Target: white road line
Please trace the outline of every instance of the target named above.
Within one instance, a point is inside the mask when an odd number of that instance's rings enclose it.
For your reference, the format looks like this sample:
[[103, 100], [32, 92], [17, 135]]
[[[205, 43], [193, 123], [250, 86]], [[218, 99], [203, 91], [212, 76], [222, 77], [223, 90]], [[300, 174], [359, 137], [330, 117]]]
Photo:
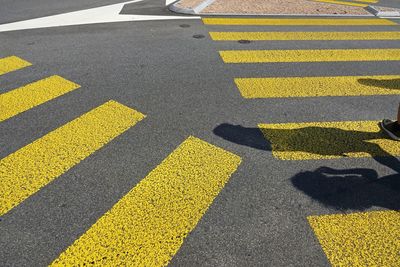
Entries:
[[178, 0], [166, 0], [165, 5], [168, 6], [173, 3], [177, 1]]
[[78, 11], [32, 19], [28, 20], [5, 24], [0, 25], [0, 32], [14, 31], [30, 29], [45, 28], [65, 26], [80, 25], [103, 23], [138, 21], [170, 20], [185, 19], [200, 19], [200, 17], [187, 16], [167, 16], [145, 15], [123, 15], [119, 14], [126, 3], [127, 4], [134, 3], [143, 1], [145, 0], [136, 0], [110, 5]]

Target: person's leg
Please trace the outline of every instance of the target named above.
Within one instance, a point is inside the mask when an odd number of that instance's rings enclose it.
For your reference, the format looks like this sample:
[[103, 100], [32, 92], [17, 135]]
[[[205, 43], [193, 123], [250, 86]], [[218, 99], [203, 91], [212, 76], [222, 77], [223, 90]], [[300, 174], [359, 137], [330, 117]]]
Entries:
[[399, 106], [397, 116], [397, 123], [400, 124], [400, 103]]
[[386, 134], [392, 139], [400, 141], [400, 103], [399, 105], [397, 115], [397, 121], [393, 121], [388, 119], [384, 119], [380, 124], [381, 127]]

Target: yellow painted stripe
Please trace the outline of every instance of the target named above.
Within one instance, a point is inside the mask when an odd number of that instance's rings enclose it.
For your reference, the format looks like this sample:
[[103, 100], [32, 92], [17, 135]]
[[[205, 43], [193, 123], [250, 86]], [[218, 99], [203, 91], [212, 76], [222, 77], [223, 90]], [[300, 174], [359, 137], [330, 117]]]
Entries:
[[372, 212], [348, 214], [313, 216], [307, 218], [316, 235], [325, 253], [333, 266], [399, 266], [400, 260], [400, 212], [396, 211], [380, 211], [376, 212]]
[[352, 6], [361, 7], [366, 7], [369, 5], [367, 4], [363, 4], [351, 2], [344, 1], [332, 0], [313, 0], [316, 2], [320, 2], [333, 4], [342, 5]]
[[14, 56], [9, 56], [11, 57], [1, 58], [0, 59], [0, 75], [1, 75], [24, 68], [24, 67], [31, 66], [32, 64], [18, 57]]
[[398, 25], [394, 22], [386, 19], [379, 19], [375, 18], [371, 19], [344, 19], [340, 18], [336, 19], [294, 19], [254, 18], [203, 18], [203, 23], [207, 25], [252, 25], [275, 26], [369, 26], [392, 25]]
[[0, 122], [10, 118], [29, 109], [76, 89], [80, 87], [80, 86], [59, 76], [51, 76], [51, 77], [35, 82], [19, 88], [0, 95]]
[[396, 61], [400, 60], [400, 49], [326, 49], [322, 50], [236, 50], [220, 51], [220, 55], [225, 63], [261, 63], [284, 62], [323, 62], [356, 61]]
[[102, 217], [84, 234], [56, 259], [51, 266], [81, 266], [91, 264], [102, 266], [165, 266], [179, 249], [185, 238], [194, 228], [241, 162], [240, 157], [193, 137], [189, 137], [168, 157]]
[[279, 41], [294, 40], [400, 40], [400, 32], [209, 32], [211, 38], [216, 41], [233, 41], [242, 40], [265, 41], [273, 41], [277, 40]]
[[377, 121], [355, 121], [353, 122], [322, 122], [300, 123], [268, 124], [259, 124], [259, 127], [265, 137], [271, 144], [273, 155], [277, 158], [283, 160], [300, 160], [323, 159], [329, 159], [349, 157], [396, 156], [400, 156], [400, 142], [389, 139], [381, 132]]
[[376, 0], [351, 0], [357, 2], [374, 3], [378, 3], [380, 1]]
[[144, 115], [134, 110], [120, 104], [114, 101], [110, 101], [70, 122], [8, 156], [0, 160], [0, 216], [4, 214], [78, 163], [144, 118]]
[[268, 78], [236, 78], [235, 82], [239, 90], [244, 98], [273, 98], [296, 97], [309, 97], [332, 96], [357, 96], [380, 95], [400, 95], [400, 75], [386, 76], [350, 76], [328, 77], [302, 77]]

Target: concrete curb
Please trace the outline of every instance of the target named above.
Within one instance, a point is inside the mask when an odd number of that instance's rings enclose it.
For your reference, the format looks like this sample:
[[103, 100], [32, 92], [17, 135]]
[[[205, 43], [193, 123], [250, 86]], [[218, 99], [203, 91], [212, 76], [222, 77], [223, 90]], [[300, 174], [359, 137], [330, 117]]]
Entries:
[[193, 8], [185, 8], [177, 6], [176, 3], [177, 5], [180, 1], [175, 2], [172, 4], [168, 6], [169, 10], [173, 11], [173, 12], [185, 14], [198, 15], [203, 9], [212, 4], [215, 0], [204, 0], [204, 1], [200, 3], [200, 4]]
[[393, 8], [389, 8], [389, 10], [383, 10], [381, 9], [386, 7], [375, 6], [371, 6], [371, 5], [366, 8], [366, 9], [374, 15], [380, 17], [400, 17], [400, 9]]
[[193, 9], [184, 8], [177, 6], [176, 5], [177, 2], [174, 3], [168, 6], [168, 9], [173, 12], [183, 14], [197, 15], [196, 14]]

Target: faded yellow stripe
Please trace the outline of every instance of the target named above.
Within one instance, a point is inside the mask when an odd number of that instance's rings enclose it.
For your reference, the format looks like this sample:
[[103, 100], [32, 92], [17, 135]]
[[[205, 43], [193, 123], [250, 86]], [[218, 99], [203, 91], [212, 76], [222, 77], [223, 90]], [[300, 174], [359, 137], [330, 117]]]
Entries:
[[370, 19], [344, 19], [340, 18], [334, 19], [281, 19], [253, 18], [203, 18], [203, 23], [207, 25], [252, 25], [275, 26], [368, 26], [391, 25], [397, 25], [397, 23], [386, 19], [380, 19], [376, 18]]
[[345, 1], [331, 0], [313, 0], [316, 2], [320, 2], [333, 4], [342, 5], [352, 6], [361, 7], [367, 7], [368, 5], [369, 4], [364, 4], [349, 2]]
[[185, 238], [194, 228], [241, 162], [240, 157], [193, 137], [189, 137], [156, 168], [125, 196], [51, 264], [51, 266], [79, 266], [91, 264], [102, 266], [162, 266], [166, 265], [182, 245]]
[[389, 139], [381, 132], [377, 121], [356, 121], [352, 122], [322, 122], [300, 123], [266, 124], [259, 124], [259, 127], [267, 140], [271, 143], [272, 153], [276, 158], [283, 160], [296, 160], [329, 159], [351, 157], [394, 156], [400, 156], [400, 142]]
[[284, 62], [323, 62], [356, 61], [396, 61], [400, 60], [400, 49], [326, 49], [322, 50], [236, 50], [220, 51], [220, 55], [225, 63], [261, 63]]
[[11, 57], [1, 58], [0, 59], [0, 75], [1, 75], [24, 68], [24, 67], [31, 66], [32, 64], [18, 57], [14, 56], [9, 56]]
[[380, 95], [400, 95], [400, 75], [386, 76], [350, 76], [328, 77], [293, 77], [271, 78], [236, 78], [235, 82], [239, 90], [244, 98], [273, 98], [296, 97], [310, 97], [333, 96], [357, 96]]
[[400, 212], [396, 211], [380, 211], [376, 212], [372, 212], [348, 214], [313, 216], [308, 217], [309, 222], [319, 240], [322, 247], [328, 258], [333, 266], [399, 266], [400, 260]]
[[4, 214], [59, 176], [122, 133], [144, 118], [144, 115], [134, 110], [120, 104], [114, 101], [110, 101], [59, 128], [8, 156], [0, 161], [0, 216]]
[[216, 41], [233, 41], [242, 40], [265, 41], [273, 41], [277, 40], [279, 41], [294, 40], [400, 40], [400, 32], [209, 32], [211, 38]]
[[11, 91], [0, 95], [0, 122], [10, 118], [18, 114], [36, 106], [44, 103], [50, 100], [76, 89], [80, 87], [80, 86], [59, 76], [51, 76], [51, 77], [35, 82]]
[[357, 2], [374, 3], [378, 3], [380, 1], [376, 0], [351, 0]]

